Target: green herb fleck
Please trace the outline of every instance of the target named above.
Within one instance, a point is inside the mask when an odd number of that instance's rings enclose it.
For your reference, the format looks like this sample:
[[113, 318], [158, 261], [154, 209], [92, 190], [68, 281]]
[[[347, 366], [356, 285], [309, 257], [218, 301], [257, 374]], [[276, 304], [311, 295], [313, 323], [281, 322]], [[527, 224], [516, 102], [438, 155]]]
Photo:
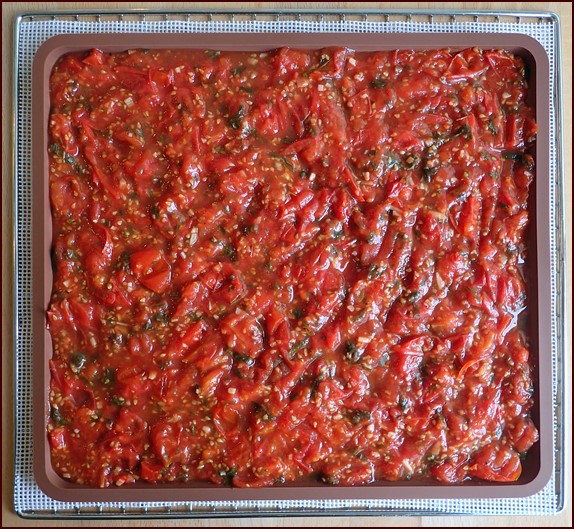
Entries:
[[402, 395], [400, 395], [399, 398], [398, 403], [401, 408], [403, 412], [406, 412], [408, 408], [408, 403], [409, 405], [408, 399]]
[[488, 130], [493, 134], [491, 135], [495, 136], [498, 134], [498, 130], [493, 120], [491, 119], [488, 124]]
[[455, 135], [455, 137], [457, 136], [461, 136], [465, 138], [467, 140], [471, 140], [472, 138], [472, 131], [471, 127], [467, 124], [463, 124], [460, 128]]
[[255, 402], [253, 404], [253, 409], [255, 413], [263, 419], [267, 421], [273, 421], [276, 419], [275, 418], [266, 407], [259, 403]]
[[70, 248], [66, 249], [66, 250], [64, 255], [66, 259], [71, 260], [77, 260], [78, 258], [78, 256], [75, 250]]
[[440, 168], [440, 166], [439, 165], [433, 166], [429, 166], [427, 161], [427, 165], [424, 166], [422, 170], [423, 172], [423, 180], [429, 182], [433, 179], [431, 178], [436, 175]]
[[406, 297], [406, 299], [410, 302], [414, 302], [420, 299], [421, 297], [421, 295], [419, 291], [411, 291]]
[[379, 266], [375, 264], [371, 264], [368, 271], [367, 276], [368, 279], [376, 279], [378, 278], [385, 272], [386, 268], [385, 266]]
[[240, 106], [238, 110], [228, 121], [228, 125], [232, 128], [236, 130], [240, 128], [242, 120], [245, 114], [244, 113], [245, 111], [243, 106]]
[[206, 50], [206, 55], [213, 60], [220, 56], [221, 55], [221, 51], [217, 50]]
[[159, 308], [158, 311], [153, 317], [155, 321], [164, 323], [169, 321], [169, 315], [167, 311], [162, 308]]
[[220, 474], [224, 479], [224, 480], [227, 485], [232, 485], [233, 479], [237, 474], [237, 469], [233, 467], [226, 470], [222, 470], [221, 469]]
[[507, 151], [502, 154], [502, 158], [509, 160], [520, 161], [524, 154], [518, 151]]
[[341, 228], [331, 232], [331, 235], [332, 239], [337, 240], [341, 239], [342, 238], [344, 234], [344, 230]]
[[150, 209], [150, 212], [152, 219], [158, 219], [159, 217], [159, 207], [157, 204], [153, 204]]
[[253, 366], [255, 363], [255, 359], [247, 355], [241, 353], [235, 352], [233, 352], [233, 358], [234, 362], [240, 362], [245, 364], [249, 367]]
[[382, 367], [384, 367], [388, 362], [390, 358], [389, 354], [386, 352], [382, 354], [380, 359], [379, 361], [379, 365]]
[[413, 154], [408, 154], [405, 160], [404, 164], [406, 169], [412, 169], [419, 165], [421, 158], [419, 154], [417, 153], [411, 153]]
[[56, 143], [52, 143], [50, 146], [50, 152], [57, 156], [62, 157], [64, 151], [60, 145]]
[[70, 363], [73, 371], [75, 372], [79, 372], [84, 366], [86, 362], [86, 358], [85, 354], [81, 353], [78, 353], [71, 357]]
[[114, 384], [115, 382], [115, 372], [112, 370], [106, 367], [102, 376], [101, 381], [103, 385], [110, 386]]
[[372, 80], [370, 84], [372, 88], [376, 89], [380, 89], [386, 87], [388, 82], [380, 78], [375, 78], [377, 79]]
[[223, 254], [232, 262], [236, 262], [238, 259], [238, 254], [237, 249], [234, 245], [230, 243], [226, 243], [223, 249]]
[[300, 350], [305, 348], [309, 343], [310, 339], [310, 337], [306, 337], [301, 340], [293, 345], [290, 350], [289, 353], [289, 357], [290, 359], [294, 359], [297, 354]]
[[365, 410], [354, 410], [349, 414], [349, 418], [352, 423], [352, 424], [356, 425], [365, 420], [367, 420], [371, 418], [371, 414], [369, 411]]
[[305, 316], [305, 312], [302, 308], [298, 307], [295, 307], [293, 310], [293, 317], [298, 320], [303, 318]]
[[361, 356], [361, 352], [358, 348], [355, 343], [349, 340], [345, 346], [345, 358], [349, 361], [354, 362], [358, 362]]
[[274, 158], [281, 160], [291, 171], [294, 171], [294, 167], [292, 163], [286, 157], [275, 152], [271, 152], [270, 155]]
[[68, 421], [63, 417], [61, 413], [57, 407], [52, 407], [51, 410], [51, 417], [54, 423], [58, 426], [60, 426], [68, 424]]

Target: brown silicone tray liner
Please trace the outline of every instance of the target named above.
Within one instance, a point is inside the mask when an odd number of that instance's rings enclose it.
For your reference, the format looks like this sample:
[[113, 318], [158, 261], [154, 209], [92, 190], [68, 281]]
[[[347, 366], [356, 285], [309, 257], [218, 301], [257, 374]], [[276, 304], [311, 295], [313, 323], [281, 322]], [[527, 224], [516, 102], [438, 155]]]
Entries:
[[[93, 34], [56, 36], [44, 42], [34, 58], [32, 86], [32, 154], [32, 197], [33, 201], [32, 228], [33, 291], [32, 296], [33, 368], [33, 460], [35, 477], [41, 489], [55, 500], [81, 502], [233, 501], [248, 500], [312, 500], [475, 498], [514, 498], [531, 496], [541, 490], [550, 480], [553, 468], [551, 287], [549, 157], [549, 62], [543, 47], [531, 37], [522, 34], [356, 33], [222, 33], [212, 34]], [[57, 59], [65, 53], [96, 47], [105, 51], [119, 51], [135, 48], [184, 48], [259, 51], [285, 46], [314, 49], [335, 45], [365, 51], [400, 49], [465, 48], [475, 46], [485, 49], [506, 49], [523, 58], [529, 67], [529, 104], [534, 108], [539, 129], [535, 150], [537, 172], [530, 199], [529, 258], [526, 267], [528, 287], [528, 329], [534, 366], [535, 400], [532, 415], [540, 433], [540, 441], [533, 446], [523, 462], [523, 473], [516, 483], [492, 483], [472, 481], [454, 485], [443, 485], [435, 481], [377, 482], [365, 486], [339, 487], [307, 482], [255, 489], [240, 489], [203, 483], [154, 485], [145, 483], [101, 489], [77, 485], [64, 481], [52, 470], [46, 427], [49, 414], [49, 390], [50, 376], [48, 361], [53, 352], [45, 316], [52, 289], [52, 267], [50, 255], [52, 236], [48, 178], [48, 153], [49, 75]]]

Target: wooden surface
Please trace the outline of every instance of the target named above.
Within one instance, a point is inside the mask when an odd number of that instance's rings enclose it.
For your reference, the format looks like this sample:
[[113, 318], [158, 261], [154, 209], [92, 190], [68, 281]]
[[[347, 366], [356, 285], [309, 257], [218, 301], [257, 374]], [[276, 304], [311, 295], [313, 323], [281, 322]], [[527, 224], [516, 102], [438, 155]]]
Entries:
[[[364, 517], [262, 518], [183, 520], [91, 521], [66, 521], [24, 520], [14, 514], [12, 505], [13, 489], [13, 366], [12, 300], [13, 290], [11, 219], [12, 209], [13, 178], [11, 162], [13, 143], [11, 136], [12, 112], [12, 34], [14, 14], [21, 11], [44, 11], [62, 9], [128, 9], [134, 7], [156, 9], [195, 8], [286, 8], [297, 9], [312, 8], [335, 9], [354, 8], [404, 8], [528, 10], [551, 10], [561, 16], [562, 32], [565, 134], [567, 199], [568, 283], [567, 293], [571, 293], [572, 190], [571, 186], [572, 100], [571, 82], [572, 38], [572, 4], [564, 2], [454, 2], [450, 3], [428, 2], [393, 3], [387, 2], [240, 2], [159, 2], [155, 3], [137, 2], [4, 2], [2, 6], [2, 101], [3, 133], [2, 156], [2, 526], [98, 526], [102, 524], [113, 526], [167, 527], [172, 526], [246, 526], [308, 527], [331, 526], [425, 526], [429, 527], [496, 526], [520, 527], [531, 526], [572, 526], [571, 495], [571, 459], [567, 465], [567, 508], [557, 516], [499, 517]], [[571, 318], [568, 318], [567, 365], [567, 417], [571, 417]], [[566, 426], [567, 438], [566, 454], [571, 454], [571, 418]], [[572, 315], [571, 296], [567, 294], [568, 302], [568, 314]]]

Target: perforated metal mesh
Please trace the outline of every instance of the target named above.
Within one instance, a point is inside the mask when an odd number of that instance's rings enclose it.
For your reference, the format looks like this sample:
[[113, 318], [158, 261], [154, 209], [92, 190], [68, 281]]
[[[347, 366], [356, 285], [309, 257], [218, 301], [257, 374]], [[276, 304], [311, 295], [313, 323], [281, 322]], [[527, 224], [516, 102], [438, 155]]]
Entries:
[[259, 515], [432, 514], [476, 514], [481, 515], [552, 514], [562, 509], [563, 493], [560, 451], [555, 450], [555, 472], [552, 479], [542, 491], [532, 497], [513, 499], [399, 500], [321, 500], [162, 503], [71, 503], [54, 501], [41, 491], [34, 480], [32, 468], [32, 366], [31, 286], [31, 79], [33, 58], [39, 46], [49, 38], [59, 34], [84, 33], [159, 33], [276, 32], [461, 32], [520, 33], [530, 35], [542, 44], [548, 54], [550, 65], [550, 173], [551, 203], [556, 207], [550, 224], [553, 276], [553, 358], [555, 446], [559, 448], [561, 436], [560, 406], [563, 339], [561, 323], [562, 292], [560, 288], [563, 257], [562, 240], [562, 187], [559, 155], [559, 105], [556, 82], [558, 27], [555, 19], [547, 14], [478, 14], [469, 16], [422, 13], [315, 13], [311, 14], [275, 13], [212, 13], [158, 13], [57, 15], [24, 15], [17, 21], [15, 81], [16, 119], [15, 210], [14, 229], [17, 246], [15, 271], [17, 283], [15, 302], [16, 402], [15, 484], [14, 501], [16, 512], [26, 517], [132, 517], [136, 516], [187, 517], [234, 515]]

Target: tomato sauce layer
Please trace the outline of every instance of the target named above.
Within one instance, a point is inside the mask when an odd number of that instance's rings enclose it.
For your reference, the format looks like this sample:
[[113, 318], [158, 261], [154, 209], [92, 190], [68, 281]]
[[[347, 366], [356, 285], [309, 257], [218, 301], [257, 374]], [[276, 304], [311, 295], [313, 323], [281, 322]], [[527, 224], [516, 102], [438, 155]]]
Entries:
[[66, 480], [97, 487], [144, 481], [155, 483], [205, 481], [250, 488], [310, 478], [347, 486], [382, 480], [433, 479], [450, 484], [466, 480], [515, 481], [521, 475], [521, 458], [539, 437], [530, 415], [533, 382], [528, 340], [517, 323], [527, 301], [522, 269], [526, 256], [529, 187], [534, 177], [534, 159], [528, 154], [536, 133], [522, 59], [504, 51], [478, 49], [372, 52], [333, 48], [312, 51], [284, 48], [262, 53], [179, 50], [133, 50], [121, 53], [90, 52], [63, 55], [52, 72], [49, 155], [55, 280], [47, 320], [53, 343], [48, 434], [54, 468]]

